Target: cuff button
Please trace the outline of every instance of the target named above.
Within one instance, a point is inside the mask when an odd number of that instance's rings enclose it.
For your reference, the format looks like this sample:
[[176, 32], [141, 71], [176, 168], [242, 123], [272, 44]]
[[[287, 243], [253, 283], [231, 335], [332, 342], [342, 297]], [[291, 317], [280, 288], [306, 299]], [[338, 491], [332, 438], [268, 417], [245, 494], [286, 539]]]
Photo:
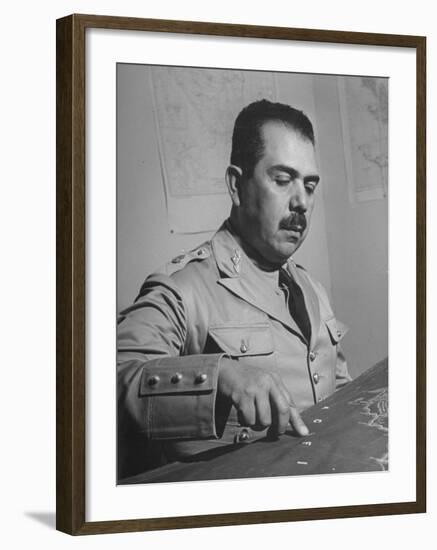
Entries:
[[150, 386], [154, 386], [158, 384], [160, 380], [159, 376], [156, 375], [152, 375], [154, 376], [149, 377], [148, 381], [148, 385]]
[[203, 373], [198, 375], [197, 375], [195, 379], [195, 383], [198, 384], [203, 384], [207, 379], [207, 375]]
[[249, 432], [246, 428], [242, 428], [235, 436], [234, 439], [234, 443], [239, 444], [237, 443], [247, 442], [250, 440], [250, 436]]
[[182, 374], [178, 373], [176, 373], [171, 377], [171, 381], [174, 385], [175, 384], [179, 383], [182, 379]]

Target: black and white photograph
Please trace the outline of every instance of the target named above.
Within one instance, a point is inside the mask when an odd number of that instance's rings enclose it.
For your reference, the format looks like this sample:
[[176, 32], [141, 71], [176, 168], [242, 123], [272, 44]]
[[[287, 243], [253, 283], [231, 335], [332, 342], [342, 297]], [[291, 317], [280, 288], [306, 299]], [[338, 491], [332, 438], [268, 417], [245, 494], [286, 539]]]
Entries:
[[393, 0], [357, 4], [341, 0], [302, 2], [163, 0], [157, 2], [80, 0], [39, 3], [19, 0], [4, 4], [2, 38], [2, 263], [2, 514], [1, 547], [8, 549], [78, 550], [113, 549], [265, 550], [272, 547], [326, 550], [411, 549], [434, 540], [437, 520], [436, 429], [437, 297], [437, 207], [435, 141], [437, 134], [437, 29], [433, 2], [417, 0], [407, 7]]
[[389, 78], [369, 75], [358, 76], [116, 63], [117, 364], [117, 485], [252, 478], [380, 472], [382, 477], [390, 468], [389, 452], [388, 317]]

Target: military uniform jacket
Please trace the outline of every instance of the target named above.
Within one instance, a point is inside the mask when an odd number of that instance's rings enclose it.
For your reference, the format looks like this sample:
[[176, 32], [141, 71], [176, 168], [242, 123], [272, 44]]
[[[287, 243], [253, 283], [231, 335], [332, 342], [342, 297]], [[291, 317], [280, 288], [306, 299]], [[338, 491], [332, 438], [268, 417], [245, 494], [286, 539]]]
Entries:
[[266, 279], [241, 247], [226, 221], [211, 240], [188, 254], [177, 257], [162, 270], [147, 278], [134, 304], [121, 313], [118, 328], [118, 383], [119, 472], [131, 473], [144, 467], [124, 468], [132, 459], [153, 463], [151, 441], [167, 441], [164, 446], [168, 458], [174, 458], [206, 450], [214, 446], [249, 440], [264, 435], [238, 425], [235, 409], [224, 420], [216, 417], [218, 371], [221, 358], [225, 355], [249, 364], [276, 370], [282, 378], [297, 407], [302, 410], [322, 400], [351, 379], [339, 343], [346, 331], [345, 326], [336, 320], [323, 287], [312, 279], [305, 270], [289, 259], [287, 269], [302, 291], [311, 327], [310, 342], [306, 339], [289, 313], [286, 299], [293, 299], [277, 285], [266, 283]]

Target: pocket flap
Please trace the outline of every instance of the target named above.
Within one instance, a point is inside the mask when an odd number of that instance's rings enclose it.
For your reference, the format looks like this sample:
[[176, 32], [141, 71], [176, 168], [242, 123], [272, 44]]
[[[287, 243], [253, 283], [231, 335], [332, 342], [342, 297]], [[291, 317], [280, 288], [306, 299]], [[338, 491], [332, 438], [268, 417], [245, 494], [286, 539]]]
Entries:
[[238, 324], [231, 324], [211, 326], [208, 333], [223, 351], [233, 356], [242, 356], [265, 355], [271, 354], [274, 351], [273, 340], [269, 324], [265, 323], [259, 323], [255, 324], [248, 324], [244, 325]]
[[347, 326], [333, 317], [325, 321], [327, 327], [330, 334], [331, 339], [334, 344], [338, 343], [344, 336], [349, 330]]

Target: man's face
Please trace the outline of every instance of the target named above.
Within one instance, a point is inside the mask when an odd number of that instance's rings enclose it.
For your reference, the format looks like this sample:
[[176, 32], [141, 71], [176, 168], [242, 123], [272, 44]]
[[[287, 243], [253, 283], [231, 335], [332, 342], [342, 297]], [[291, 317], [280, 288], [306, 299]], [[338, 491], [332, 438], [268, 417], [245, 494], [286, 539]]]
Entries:
[[315, 198], [314, 193], [319, 179], [313, 144], [290, 127], [280, 122], [272, 121], [264, 124], [260, 131], [264, 146], [264, 154], [255, 166], [251, 178], [245, 179], [243, 175], [240, 191], [240, 204], [238, 208], [239, 229], [245, 241], [249, 243], [261, 257], [270, 264], [281, 265], [300, 247], [308, 232]]

